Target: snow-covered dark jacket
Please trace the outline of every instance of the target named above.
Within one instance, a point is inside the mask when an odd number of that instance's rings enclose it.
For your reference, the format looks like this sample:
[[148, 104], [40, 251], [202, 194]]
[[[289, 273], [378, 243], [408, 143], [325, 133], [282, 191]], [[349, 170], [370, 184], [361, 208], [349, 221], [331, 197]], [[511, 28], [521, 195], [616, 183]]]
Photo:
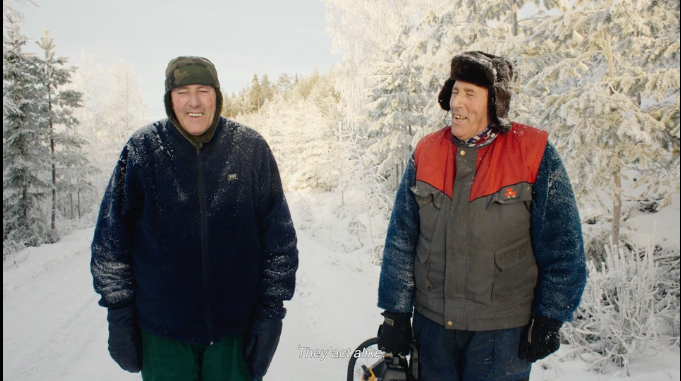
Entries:
[[379, 289], [379, 307], [394, 312], [411, 312], [412, 308], [449, 329], [478, 331], [519, 327], [527, 323], [532, 313], [562, 321], [569, 321], [581, 298], [586, 279], [585, 260], [580, 221], [572, 188], [560, 158], [543, 131], [513, 122], [511, 131], [502, 133], [488, 146], [470, 147], [454, 140], [449, 127], [429, 135], [420, 141], [408, 165], [397, 193], [386, 240]]
[[226, 336], [247, 332], [255, 318], [284, 318], [283, 300], [292, 298], [298, 262], [295, 233], [274, 158], [264, 139], [254, 130], [221, 117], [212, 140], [198, 149], [185, 139], [167, 119], [151, 124], [137, 131], [124, 147], [103, 198], [93, 240], [91, 267], [95, 289], [101, 296], [100, 305], [112, 308], [135, 304], [140, 328], [158, 335], [186, 342], [206, 344]]

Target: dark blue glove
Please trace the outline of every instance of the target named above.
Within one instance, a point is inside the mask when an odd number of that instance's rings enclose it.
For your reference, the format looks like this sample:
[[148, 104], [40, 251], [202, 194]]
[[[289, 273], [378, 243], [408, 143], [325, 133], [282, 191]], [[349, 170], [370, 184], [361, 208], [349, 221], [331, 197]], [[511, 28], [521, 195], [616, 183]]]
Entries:
[[136, 373], [141, 371], [142, 365], [142, 356], [141, 333], [137, 323], [135, 311], [133, 306], [130, 306], [117, 309], [109, 309], [107, 319], [109, 326], [108, 348], [111, 356], [121, 368], [129, 372]]
[[530, 362], [534, 362], [544, 358], [558, 350], [560, 346], [560, 330], [562, 322], [554, 319], [541, 316], [535, 316], [533, 320], [524, 328], [521, 334], [519, 353], [519, 358]]
[[258, 319], [254, 323], [245, 347], [244, 358], [250, 369], [255, 379], [260, 379], [265, 375], [270, 365], [278, 345], [282, 329], [282, 320], [278, 319], [266, 319], [262, 320]]
[[386, 311], [381, 314], [384, 316], [384, 323], [379, 327], [378, 334], [378, 341], [377, 345], [380, 350], [390, 353], [397, 354], [405, 354], [409, 352], [411, 340], [413, 336], [410, 318], [412, 313], [395, 313]]

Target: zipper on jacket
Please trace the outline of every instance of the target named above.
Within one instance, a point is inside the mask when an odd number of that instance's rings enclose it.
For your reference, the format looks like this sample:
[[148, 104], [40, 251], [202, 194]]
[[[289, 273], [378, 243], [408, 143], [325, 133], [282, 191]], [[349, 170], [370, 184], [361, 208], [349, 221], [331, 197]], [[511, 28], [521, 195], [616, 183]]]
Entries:
[[210, 304], [210, 294], [208, 270], [209, 270], [209, 257], [207, 239], [207, 220], [205, 200], [204, 180], [203, 178], [202, 163], [200, 153], [200, 149], [196, 147], [197, 157], [198, 187], [200, 211], [201, 250], [202, 256], [203, 283], [205, 303], [204, 305], [206, 322], [207, 326], [208, 339], [211, 345], [213, 340], [212, 318]]

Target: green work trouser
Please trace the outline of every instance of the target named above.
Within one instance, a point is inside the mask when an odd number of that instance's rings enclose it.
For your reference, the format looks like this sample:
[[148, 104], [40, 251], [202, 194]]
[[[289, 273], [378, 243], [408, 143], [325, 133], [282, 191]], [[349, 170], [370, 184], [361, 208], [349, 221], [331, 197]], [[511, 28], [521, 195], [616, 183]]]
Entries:
[[252, 381], [253, 377], [243, 357], [243, 351], [245, 335], [232, 336], [226, 337], [210, 345], [202, 345], [185, 343], [161, 337], [142, 330], [143, 356], [142, 379], [148, 381]]

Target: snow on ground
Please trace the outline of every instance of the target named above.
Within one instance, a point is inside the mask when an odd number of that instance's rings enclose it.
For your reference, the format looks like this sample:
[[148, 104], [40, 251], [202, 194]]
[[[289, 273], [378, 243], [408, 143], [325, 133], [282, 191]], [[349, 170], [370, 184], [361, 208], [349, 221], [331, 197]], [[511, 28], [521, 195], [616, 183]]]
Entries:
[[98, 297], [93, 290], [91, 277], [89, 273], [89, 243], [92, 237], [93, 228], [74, 232], [56, 244], [27, 249], [15, 255], [18, 263], [3, 268], [3, 380], [112, 380], [139, 379], [139, 375], [127, 377], [108, 356], [106, 341], [107, 337], [106, 310], [97, 305]]
[[679, 194], [672, 197], [672, 205], [662, 209], [658, 213], [642, 214], [635, 215], [626, 226], [629, 228], [624, 231], [632, 236], [635, 242], [639, 242], [643, 245], [653, 242], [665, 248], [674, 248], [678, 250], [681, 246], [681, 221], [678, 217], [681, 215], [680, 208], [681, 203]]
[[[91, 228], [74, 232], [56, 244], [27, 249], [15, 255], [3, 264], [3, 380], [139, 380], [140, 376], [121, 371], [107, 353], [106, 311], [97, 305], [98, 295], [94, 293], [89, 269]], [[380, 311], [376, 306], [379, 267], [371, 263], [371, 250], [368, 239], [347, 234], [344, 222], [335, 219], [333, 211], [339, 206], [338, 197], [332, 194], [320, 195], [302, 193], [290, 195], [291, 207], [299, 238], [300, 266], [294, 299], [286, 304], [288, 311], [280, 344], [266, 381], [313, 380], [345, 380], [347, 357], [332, 358], [332, 350], [350, 350], [374, 335], [381, 320]], [[536, 380], [600, 381], [622, 379], [621, 369], [613, 367], [607, 375], [587, 371], [588, 364], [585, 360], [559, 361], [559, 356], [552, 356], [533, 367], [531, 379]], [[631, 366], [631, 381], [680, 380], [679, 351], [661, 351], [654, 356], [639, 356], [633, 359]], [[678, 240], [678, 202], [675, 202], [676, 230], [664, 235]], [[316, 351], [328, 351], [324, 359], [309, 354]], [[568, 353], [570, 348], [563, 345], [558, 355]], [[670, 226], [670, 221], [665, 219], [656, 226]], [[652, 223], [648, 221], [641, 224], [639, 231]], [[348, 247], [358, 247], [362, 248], [348, 252]]]

